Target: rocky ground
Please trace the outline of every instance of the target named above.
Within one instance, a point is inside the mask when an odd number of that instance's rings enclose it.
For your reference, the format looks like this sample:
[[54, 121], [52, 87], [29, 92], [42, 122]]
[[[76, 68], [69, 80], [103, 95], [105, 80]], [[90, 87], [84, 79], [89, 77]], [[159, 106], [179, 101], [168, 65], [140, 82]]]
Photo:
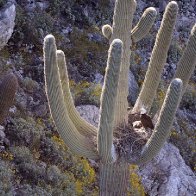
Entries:
[[[101, 35], [101, 28], [103, 24], [111, 24], [112, 20], [114, 1], [80, 0], [69, 0], [65, 1], [57, 0], [6, 1], [0, 0], [0, 81], [7, 72], [14, 72], [18, 79], [19, 86], [14, 105], [10, 108], [8, 118], [0, 125], [0, 195], [98, 195], [98, 186], [96, 176], [97, 167], [95, 163], [73, 156], [62, 142], [50, 118], [44, 89], [43, 58], [42, 50], [43, 44], [43, 39], [47, 34], [51, 33], [56, 37], [58, 48], [65, 51], [72, 93], [76, 105], [80, 105], [78, 109], [84, 117], [88, 116], [90, 111], [90, 120], [92, 124], [97, 123], [99, 101], [107, 57], [108, 41]], [[196, 70], [195, 70], [177, 113], [170, 139], [157, 158], [144, 168], [138, 170], [138, 175], [134, 169], [129, 178], [133, 188], [129, 191], [141, 195], [155, 195], [192, 195], [196, 192], [196, 188], [194, 172], [196, 168], [196, 150], [195, 136], [196, 118], [195, 114], [196, 108]], [[159, 108], [163, 100], [168, 83], [173, 76], [179, 59], [187, 41], [191, 28], [196, 21], [196, 0], [183, 0], [178, 2], [179, 6], [179, 13], [175, 31], [164, 70], [154, 106], [155, 111]], [[134, 26], [146, 7], [153, 6], [160, 12], [154, 25], [147, 37], [135, 46], [131, 58], [131, 64], [129, 82], [130, 93], [129, 98], [130, 106], [134, 104], [143, 81], [156, 35], [159, 27], [165, 5], [168, 1], [157, 1], [137, 0], [138, 4], [134, 22]], [[80, 106], [89, 104], [94, 106]], [[168, 163], [168, 156], [172, 157]]]

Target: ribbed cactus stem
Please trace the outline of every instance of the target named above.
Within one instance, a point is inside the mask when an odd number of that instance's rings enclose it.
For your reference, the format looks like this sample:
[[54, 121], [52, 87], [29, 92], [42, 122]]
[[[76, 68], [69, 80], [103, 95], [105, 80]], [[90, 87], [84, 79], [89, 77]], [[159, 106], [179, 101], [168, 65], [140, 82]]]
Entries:
[[129, 165], [127, 162], [121, 161], [123, 162], [116, 162], [112, 164], [104, 164], [100, 163], [100, 191], [99, 196], [126, 196], [127, 194], [127, 187], [129, 187], [128, 182], [130, 176], [129, 173]]
[[137, 25], [135, 26], [131, 32], [131, 37], [133, 42], [137, 42], [144, 38], [149, 32], [155, 20], [157, 13], [156, 9], [152, 7], [148, 8], [147, 8], [143, 14]]
[[187, 86], [189, 80], [195, 68], [196, 64], [196, 23], [192, 29], [187, 45], [179, 62], [177, 66], [177, 68], [176, 72], [175, 77], [180, 78], [183, 82], [183, 93], [184, 93]]
[[107, 24], [108, 25], [104, 25], [102, 28], [102, 32], [105, 38], [106, 37], [108, 39], [110, 39], [112, 35], [112, 27], [111, 26]]
[[145, 145], [143, 150], [139, 159], [136, 163], [139, 164], [143, 164], [149, 161], [154, 157], [155, 157], [162, 147], [167, 138], [168, 138], [175, 114], [181, 98], [182, 89], [183, 85], [181, 79], [175, 78], [171, 83], [167, 91], [165, 99], [161, 109], [159, 117], [155, 127], [152, 135], [146, 145]]
[[161, 23], [161, 26], [156, 37], [156, 39], [149, 65], [145, 78], [143, 85], [138, 98], [135, 105], [133, 109], [133, 113], [135, 112], [139, 112], [142, 106], [143, 107], [144, 107], [148, 113], [151, 108], [161, 77], [161, 73], [166, 62], [167, 55], [170, 44], [175, 23], [177, 15], [178, 10], [178, 6], [176, 2], [172, 1], [167, 5], [166, 10], [164, 14], [163, 19]]
[[97, 159], [98, 155], [92, 141], [89, 141], [89, 139], [83, 136], [78, 132], [70, 118], [65, 104], [60, 80], [60, 76], [58, 67], [57, 63], [56, 46], [54, 37], [51, 35], [49, 35], [45, 37], [44, 42], [44, 57], [45, 75], [46, 91], [49, 104], [50, 110], [52, 116], [58, 131], [60, 135], [64, 141], [70, 149], [73, 152], [80, 156], [84, 156], [91, 159]]
[[0, 83], [0, 124], [3, 123], [3, 122], [6, 117], [10, 107], [12, 106], [14, 100], [15, 94], [17, 90], [18, 86], [18, 81], [16, 77], [13, 73], [11, 73], [7, 75], [3, 78], [1, 85]]
[[113, 32], [110, 40], [110, 44], [111, 43], [113, 39], [120, 39], [123, 43], [123, 51], [120, 74], [119, 78], [117, 96], [117, 100], [115, 108], [115, 126], [119, 126], [119, 124], [122, 124], [125, 120], [128, 104], [127, 100], [128, 92], [128, 77], [130, 62], [130, 54], [131, 38], [130, 34], [132, 27], [133, 14], [134, 14], [136, 6], [136, 4], [135, 0], [116, 0], [112, 26]]
[[74, 105], [74, 100], [73, 102], [72, 96], [70, 91], [68, 74], [67, 69], [65, 57], [64, 52], [60, 50], [57, 50], [57, 58], [59, 70], [62, 89], [64, 97], [64, 102], [65, 102], [68, 113], [71, 120], [74, 124], [76, 128], [82, 135], [89, 136], [96, 136], [97, 134], [97, 129], [89, 123], [84, 120], [80, 115], [76, 109]]
[[114, 115], [115, 115], [114, 111], [117, 93], [118, 82], [120, 69], [122, 52], [123, 44], [121, 40], [117, 39], [115, 39], [111, 44], [108, 53], [108, 58], [105, 77], [104, 84], [101, 97], [101, 101], [100, 112], [101, 114], [99, 122], [98, 135], [98, 151], [101, 158], [102, 162], [110, 162], [114, 161], [114, 156], [112, 151], [113, 137]]

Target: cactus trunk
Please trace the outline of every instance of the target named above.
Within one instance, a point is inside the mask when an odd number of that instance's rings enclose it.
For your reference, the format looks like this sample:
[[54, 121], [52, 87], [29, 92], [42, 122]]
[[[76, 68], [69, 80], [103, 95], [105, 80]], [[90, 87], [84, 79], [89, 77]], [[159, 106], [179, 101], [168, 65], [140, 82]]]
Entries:
[[100, 196], [125, 196], [127, 195], [127, 191], [129, 175], [129, 165], [127, 162], [123, 161], [119, 161], [112, 164], [100, 164]]

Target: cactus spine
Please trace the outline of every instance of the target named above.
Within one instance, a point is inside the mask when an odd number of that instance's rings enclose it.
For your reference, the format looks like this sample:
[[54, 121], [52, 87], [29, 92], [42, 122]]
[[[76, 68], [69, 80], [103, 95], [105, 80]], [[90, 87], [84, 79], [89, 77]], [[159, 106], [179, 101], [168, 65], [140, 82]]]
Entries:
[[[102, 28], [103, 35], [108, 38], [110, 43], [105, 79], [101, 97], [101, 112], [98, 130], [83, 120], [78, 114], [74, 106], [70, 91], [65, 59], [64, 53], [56, 49], [55, 38], [51, 35], [46, 36], [44, 43], [44, 50], [45, 72], [46, 90], [51, 114], [59, 133], [69, 148], [75, 153], [90, 159], [99, 160], [100, 170], [100, 195], [105, 196], [126, 195], [127, 185], [129, 173], [128, 167], [129, 163], [141, 164], [150, 161], [159, 151], [163, 145], [169, 134], [176, 110], [178, 106], [184, 89], [195, 66], [195, 53], [196, 49], [195, 38], [195, 27], [193, 28], [188, 45], [181, 60], [176, 74], [181, 79], [174, 79], [169, 86], [159, 117], [152, 135], [141, 152], [137, 153], [137, 158], [127, 158], [130, 154], [122, 154], [118, 152], [114, 142], [114, 134], [121, 129], [125, 132], [125, 127], [129, 125], [126, 118], [131, 117], [132, 112], [127, 112], [128, 75], [129, 67], [130, 47], [132, 40], [135, 42], [143, 38], [148, 32], [156, 14], [155, 10], [151, 8], [146, 10], [136, 27], [131, 31], [133, 15], [136, 5], [135, 0], [116, 0], [112, 27], [107, 25]], [[165, 62], [173, 28], [176, 18], [178, 7], [176, 3], [171, 1], [166, 9], [161, 27], [157, 36], [150, 63], [142, 90], [133, 111], [139, 111], [143, 105], [149, 112], [160, 78], [161, 71]], [[97, 132], [97, 140], [93, 138]], [[183, 67], [188, 63], [188, 68]], [[129, 130], [134, 131], [133, 127]], [[188, 60], [185, 59], [188, 55]]]

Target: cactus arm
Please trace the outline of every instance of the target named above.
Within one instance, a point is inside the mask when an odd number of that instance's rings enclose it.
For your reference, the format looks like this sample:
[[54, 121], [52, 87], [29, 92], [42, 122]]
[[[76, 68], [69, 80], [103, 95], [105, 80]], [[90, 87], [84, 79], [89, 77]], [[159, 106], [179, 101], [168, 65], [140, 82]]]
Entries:
[[156, 37], [156, 39], [149, 65], [145, 78], [144, 83], [140, 92], [139, 96], [133, 109], [133, 112], [139, 112], [140, 108], [144, 106], [148, 113], [150, 109], [154, 99], [161, 77], [161, 73], [163, 68], [166, 61], [168, 51], [172, 36], [172, 34], [176, 19], [178, 10], [178, 6], [176, 2], [172, 1], [167, 5], [166, 10], [164, 14], [163, 19], [161, 23], [161, 26]]
[[105, 162], [112, 162], [114, 158], [112, 151], [113, 140], [113, 136], [114, 114], [114, 108], [117, 94], [117, 90], [119, 75], [121, 62], [122, 50], [123, 44], [121, 40], [117, 39], [115, 39], [111, 44], [108, 53], [108, 58], [106, 70], [105, 79], [102, 93], [101, 98], [101, 103], [100, 110], [101, 114], [99, 123], [98, 134], [98, 151], [102, 161]]
[[76, 109], [74, 105], [74, 101], [73, 101], [69, 86], [69, 81], [67, 69], [64, 52], [60, 50], [57, 50], [57, 58], [59, 71], [62, 88], [64, 99], [68, 113], [71, 120], [75, 126], [78, 131], [83, 135], [88, 136], [96, 136], [97, 134], [97, 132], [96, 127], [95, 127], [83, 119], [80, 115]]
[[139, 159], [136, 163], [139, 164], [143, 164], [149, 161], [158, 154], [158, 153], [162, 147], [167, 138], [168, 138], [175, 114], [181, 98], [182, 87], [183, 85], [181, 79], [175, 78], [171, 83], [167, 91], [167, 93], [163, 104], [160, 113], [159, 117], [152, 135], [144, 147], [144, 148]]
[[130, 64], [130, 54], [131, 38], [130, 34], [132, 27], [133, 15], [135, 11], [136, 5], [136, 4], [135, 0], [116, 0], [114, 12], [112, 28], [113, 32], [111, 37], [109, 41], [111, 43], [113, 39], [118, 39], [122, 40], [123, 44], [123, 51], [120, 74], [119, 78], [117, 94], [117, 99], [115, 107], [115, 116], [114, 120], [115, 122], [115, 126], [118, 126], [126, 121], [125, 118], [127, 111], [128, 104], [127, 100], [128, 92], [128, 76]]
[[7, 75], [3, 78], [2, 84], [1, 82], [0, 87], [0, 124], [3, 123], [4, 120], [7, 114], [10, 107], [12, 106], [16, 91], [17, 91], [18, 86], [18, 82], [16, 76], [13, 74], [11, 73]]
[[55, 40], [53, 36], [49, 35], [45, 37], [44, 42], [44, 57], [45, 75], [46, 91], [49, 104], [50, 111], [58, 131], [60, 135], [64, 141], [71, 150], [72, 151], [80, 156], [84, 156], [91, 159], [97, 159], [98, 155], [94, 147], [93, 142], [89, 141], [89, 139], [83, 136], [78, 132], [73, 123], [69, 117], [67, 109], [65, 104], [64, 103], [64, 99], [60, 81], [60, 77], [57, 64], [56, 47]]
[[105, 24], [102, 28], [102, 33], [104, 36], [105, 37], [108, 39], [110, 39], [112, 35], [112, 27], [111, 26], [107, 24], [106, 26]]
[[188, 41], [187, 45], [179, 62], [177, 66], [176, 75], [175, 73], [175, 78], [180, 78], [183, 82], [183, 93], [184, 93], [191, 75], [193, 72], [196, 65], [196, 23], [192, 29], [191, 34]]
[[131, 37], [133, 42], [137, 42], [144, 38], [149, 32], [155, 20], [157, 13], [155, 8], [151, 7], [149, 8], [147, 8], [144, 12], [141, 18], [138, 23], [133, 29], [131, 32]]

